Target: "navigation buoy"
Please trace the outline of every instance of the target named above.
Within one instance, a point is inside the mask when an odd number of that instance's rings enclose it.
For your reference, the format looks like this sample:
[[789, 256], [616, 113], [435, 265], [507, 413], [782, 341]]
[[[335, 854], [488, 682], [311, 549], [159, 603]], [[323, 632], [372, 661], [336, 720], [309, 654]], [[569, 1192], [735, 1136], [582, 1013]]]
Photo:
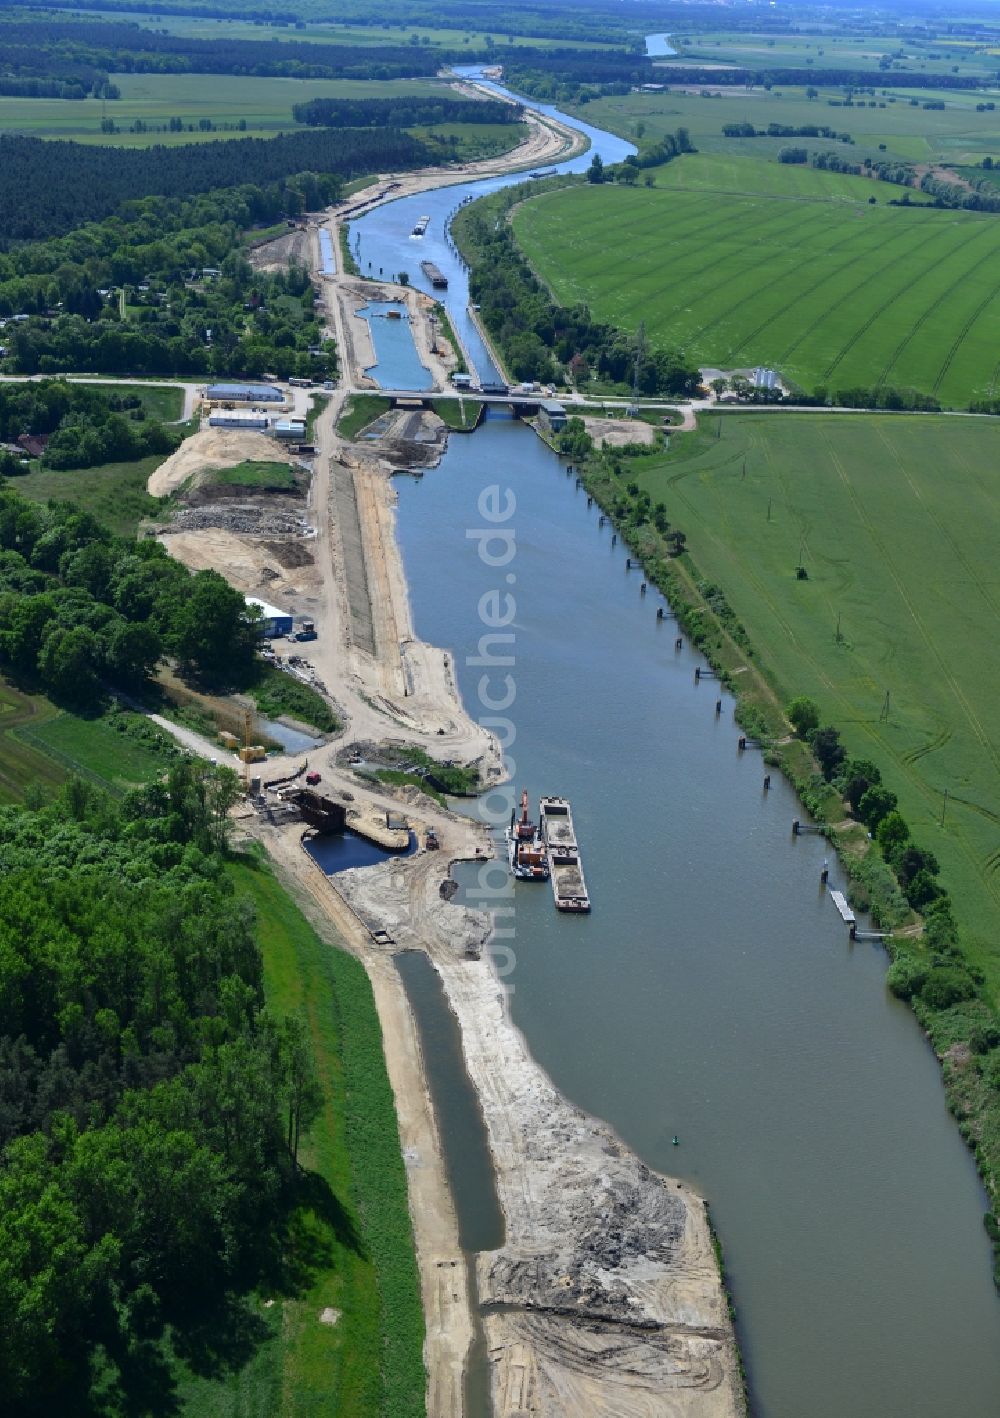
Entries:
[[672, 1139], [672, 1146], [679, 1146], [679, 1137], [675, 1134]]

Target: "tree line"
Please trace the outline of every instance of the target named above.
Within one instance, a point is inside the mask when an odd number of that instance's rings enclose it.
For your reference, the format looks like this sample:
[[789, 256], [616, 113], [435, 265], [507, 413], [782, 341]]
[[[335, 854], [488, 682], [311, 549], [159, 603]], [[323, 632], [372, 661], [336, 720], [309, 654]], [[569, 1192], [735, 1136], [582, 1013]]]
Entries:
[[308, 125], [343, 128], [384, 127], [404, 128], [449, 123], [496, 124], [516, 123], [524, 116], [522, 107], [498, 100], [479, 100], [442, 97], [401, 96], [397, 98], [368, 100], [354, 99], [317, 98], [293, 106], [292, 113], [296, 122]]
[[0, 1309], [0, 1386], [10, 1418], [47, 1413], [173, 1412], [173, 1384], [163, 1340], [197, 1372], [209, 1373], [236, 1344], [253, 1346], [264, 1336], [250, 1294], [255, 1285], [284, 1286], [284, 1231], [303, 1186], [296, 1156], [298, 1138], [316, 1116], [321, 1097], [302, 1023], [270, 1013], [264, 1003], [262, 962], [251, 905], [236, 895], [225, 873], [226, 815], [238, 788], [233, 772], [182, 759], [159, 782], [117, 801], [76, 780], [46, 807], [0, 809], [0, 1148]]
[[854, 139], [849, 133], [837, 131], [825, 125], [789, 125], [772, 122], [765, 128], [755, 128], [753, 124], [748, 122], [736, 122], [723, 125], [722, 132], [724, 136], [738, 138], [773, 137], [801, 137], [830, 139], [853, 145]]
[[345, 179], [386, 169], [419, 167], [430, 161], [430, 150], [416, 138], [392, 128], [303, 131], [266, 139], [246, 138], [135, 150], [7, 134], [0, 135], [0, 244], [58, 235], [83, 223], [105, 218], [124, 204], [146, 196], [179, 197], [245, 183], [249, 173], [258, 186], [284, 181], [288, 174], [311, 172]]
[[99, 707], [109, 687], [139, 690], [164, 652], [174, 655], [186, 674], [215, 687], [246, 686], [254, 673], [257, 629], [242, 596], [213, 570], [192, 574], [153, 538], [138, 543], [116, 537], [90, 515], [79, 511], [70, 503], [54, 503], [42, 508], [7, 487], [0, 489], [0, 663], [7, 674], [28, 685], [37, 685], [58, 703], [89, 712]]
[[[655, 71], [658, 81], [682, 85], [746, 87], [771, 87], [778, 85], [811, 87], [820, 82], [825, 86], [858, 89], [886, 88], [887, 78], [886, 72], [838, 68], [825, 68], [819, 72], [813, 68], [776, 67], [758, 70], [743, 67], [713, 68], [671, 64]], [[903, 88], [974, 90], [991, 86], [994, 81], [984, 76], [892, 70], [891, 81], [893, 86]]]

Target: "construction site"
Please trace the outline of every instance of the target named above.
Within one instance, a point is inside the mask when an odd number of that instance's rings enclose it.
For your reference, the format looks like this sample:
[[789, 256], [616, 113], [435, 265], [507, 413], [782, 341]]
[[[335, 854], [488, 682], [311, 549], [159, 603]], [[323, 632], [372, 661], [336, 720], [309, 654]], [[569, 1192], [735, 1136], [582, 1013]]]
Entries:
[[[150, 479], [149, 492], [172, 500], [172, 516], [149, 529], [191, 569], [211, 568], [277, 615], [312, 625], [308, 641], [271, 638], [270, 661], [322, 693], [343, 727], [302, 752], [275, 748], [250, 716], [213, 738], [163, 722], [192, 752], [237, 766], [247, 786], [238, 827], [265, 846], [279, 874], [309, 914], [326, 922], [366, 966], [375, 993], [405, 1156], [426, 1323], [427, 1409], [438, 1418], [465, 1414], [465, 1373], [474, 1334], [485, 1333], [494, 1413], [510, 1418], [527, 1413], [739, 1418], [744, 1405], [733, 1334], [703, 1201], [693, 1189], [650, 1172], [607, 1127], [568, 1104], [534, 1060], [509, 1016], [488, 948], [493, 918], [453, 904], [452, 863], [492, 859], [497, 847], [483, 823], [451, 811], [417, 785], [361, 778], [355, 768], [368, 746], [389, 744], [472, 769], [483, 790], [502, 781], [501, 744], [463, 708], [451, 654], [417, 638], [396, 533], [396, 474], [433, 468], [446, 446], [447, 427], [430, 409], [394, 410], [356, 441], [335, 431], [347, 399], [374, 386], [363, 371], [373, 363], [357, 308], [377, 295], [402, 302], [434, 390], [445, 394], [460, 352], [444, 346], [430, 298], [412, 289], [340, 275], [322, 258], [321, 229], [339, 252], [338, 212], [253, 253], [257, 263], [309, 258], [327, 330], [341, 354], [341, 381], [333, 391], [283, 387], [280, 406], [249, 397], [239, 407], [311, 419], [310, 449], [292, 453], [265, 428], [212, 424], [211, 416]], [[463, 1249], [413, 1016], [393, 955], [411, 950], [425, 953], [438, 972], [459, 1025], [465, 1061], [485, 1122], [506, 1230], [502, 1248], [471, 1258]], [[379, 865], [329, 874], [316, 861], [314, 833], [363, 836], [386, 854]], [[571, 149], [578, 138], [548, 121], [533, 123], [526, 152], [507, 155], [507, 163], [540, 163]], [[278, 462], [289, 471], [275, 482], [226, 481], [226, 470]], [[455, 178], [439, 172], [402, 178], [411, 192]], [[484, 176], [505, 169], [494, 161], [479, 165]], [[397, 195], [384, 180], [375, 201]]]

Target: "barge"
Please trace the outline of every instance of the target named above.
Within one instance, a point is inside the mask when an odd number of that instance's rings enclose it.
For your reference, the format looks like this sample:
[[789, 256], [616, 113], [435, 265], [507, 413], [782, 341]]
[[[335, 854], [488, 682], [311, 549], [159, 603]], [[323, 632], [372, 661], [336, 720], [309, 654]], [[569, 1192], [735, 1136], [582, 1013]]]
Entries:
[[517, 819], [516, 810], [512, 810], [510, 826], [505, 830], [509, 865], [512, 875], [518, 880], [548, 880], [550, 875], [546, 848], [538, 828], [529, 818], [528, 796], [526, 788], [521, 796], [521, 818]]
[[417, 237], [421, 237], [425, 234], [431, 219], [429, 215], [425, 215], [418, 218], [418, 219], [412, 230], [411, 235]]
[[539, 807], [540, 832], [545, 848], [555, 905], [558, 910], [570, 912], [589, 912], [591, 908], [574, 828], [570, 804], [567, 799], [559, 797], [541, 797]]
[[421, 267], [424, 273], [434, 289], [444, 289], [448, 287], [448, 278], [439, 268], [436, 264], [428, 260], [421, 261]]

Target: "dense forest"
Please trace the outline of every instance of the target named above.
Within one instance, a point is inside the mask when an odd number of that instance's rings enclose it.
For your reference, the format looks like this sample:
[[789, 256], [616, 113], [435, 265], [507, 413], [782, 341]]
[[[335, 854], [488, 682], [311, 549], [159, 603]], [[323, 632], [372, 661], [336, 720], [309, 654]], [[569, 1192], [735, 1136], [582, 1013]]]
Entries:
[[25, 66], [29, 73], [62, 77], [67, 62], [112, 72], [249, 74], [317, 79], [387, 79], [434, 76], [442, 63], [442, 51], [404, 44], [393, 46], [316, 45], [307, 42], [235, 39], [225, 36], [202, 39], [154, 31], [129, 22], [67, 21], [39, 17], [33, 20], [0, 22], [0, 54], [4, 72], [16, 73]]
[[401, 96], [397, 98], [375, 100], [318, 98], [294, 105], [292, 110], [295, 121], [306, 125], [345, 128], [405, 128], [446, 123], [505, 124], [519, 122], [524, 115], [521, 106], [498, 100], [459, 99], [446, 96]]
[[499, 345], [510, 372], [520, 380], [555, 382], [560, 364], [578, 385], [585, 385], [593, 375], [606, 382], [631, 386], [635, 379], [642, 395], [685, 395], [693, 393], [700, 381], [699, 371], [678, 352], [652, 348], [638, 349], [635, 339], [613, 327], [594, 321], [585, 305], [565, 307], [554, 302], [521, 255], [505, 218], [507, 211], [530, 192], [537, 193], [538, 185], [521, 185], [467, 207], [455, 222], [455, 236], [471, 268], [469, 293], [478, 306], [481, 320]]
[[[145, 416], [140, 396], [115, 389], [53, 380], [14, 384], [0, 384], [0, 441], [13, 444], [23, 435], [46, 441], [41, 460], [45, 466], [58, 469], [83, 468], [111, 462], [127, 462], [153, 454], [167, 454], [180, 444], [181, 433]], [[26, 466], [17, 455], [0, 450], [0, 474], [11, 476], [26, 470]]]
[[40, 507], [8, 487], [0, 488], [0, 667], [16, 681], [40, 687], [55, 701], [78, 710], [92, 711], [101, 705], [108, 688], [139, 689], [163, 653], [171, 653], [185, 671], [204, 683], [225, 688], [249, 683], [254, 671], [257, 633], [242, 596], [213, 570], [192, 574], [153, 538], [137, 542], [115, 537], [95, 519], [66, 502]]
[[10, 1417], [176, 1412], [164, 1340], [197, 1371], [211, 1373], [229, 1355], [252, 1348], [263, 1328], [248, 1295], [256, 1285], [288, 1286], [286, 1220], [307, 1180], [296, 1166], [297, 1139], [314, 1117], [320, 1095], [300, 1021], [272, 1016], [264, 1007], [261, 957], [251, 905], [235, 895], [224, 870], [227, 812], [238, 786], [234, 773], [184, 759], [163, 780], [118, 802], [76, 780], [48, 807], [0, 809], [0, 1143], [5, 1149], [0, 1183], [0, 1390]]
[[[287, 175], [308, 172], [346, 179], [371, 172], [418, 167], [432, 160], [428, 148], [414, 137], [392, 128], [302, 131], [267, 139], [249, 138], [137, 149], [100, 146], [6, 134], [0, 135], [0, 244], [61, 234], [73, 227], [111, 215], [122, 203], [148, 196], [180, 197], [246, 182], [250, 176], [257, 186], [283, 181]], [[321, 200], [328, 201], [337, 192], [336, 184], [330, 184]]]

